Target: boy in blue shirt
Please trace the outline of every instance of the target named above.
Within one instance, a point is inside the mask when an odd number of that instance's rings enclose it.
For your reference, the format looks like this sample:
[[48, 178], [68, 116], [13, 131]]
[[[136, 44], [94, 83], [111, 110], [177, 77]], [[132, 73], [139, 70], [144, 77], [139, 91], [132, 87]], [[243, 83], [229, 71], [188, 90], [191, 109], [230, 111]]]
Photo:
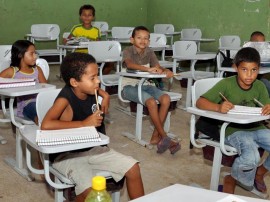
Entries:
[[[236, 105], [241, 105], [253, 107], [257, 106], [257, 102], [254, 102], [254, 98], [260, 101], [264, 106], [262, 109], [262, 115], [270, 115], [270, 101], [267, 90], [263, 83], [257, 79], [260, 62], [260, 54], [253, 48], [248, 47], [240, 50], [235, 57], [234, 62], [237, 75], [223, 79], [219, 82], [211, 89], [200, 97], [197, 101], [196, 106], [201, 109], [219, 112], [222, 113], [226, 113]], [[270, 157], [268, 156], [263, 164], [259, 166], [260, 158], [258, 147], [262, 148], [269, 152], [270, 150], [270, 130], [264, 126], [261, 122], [244, 125], [238, 124], [231, 124], [227, 127], [225, 143], [231, 145], [237, 149], [239, 156], [235, 160], [232, 167], [231, 175], [225, 177], [223, 191], [227, 193], [234, 193], [235, 185], [237, 183], [248, 190], [252, 190], [254, 185], [258, 190], [266, 193], [267, 189], [264, 182], [264, 175], [270, 168]], [[220, 91], [228, 100], [223, 100], [219, 93]]]

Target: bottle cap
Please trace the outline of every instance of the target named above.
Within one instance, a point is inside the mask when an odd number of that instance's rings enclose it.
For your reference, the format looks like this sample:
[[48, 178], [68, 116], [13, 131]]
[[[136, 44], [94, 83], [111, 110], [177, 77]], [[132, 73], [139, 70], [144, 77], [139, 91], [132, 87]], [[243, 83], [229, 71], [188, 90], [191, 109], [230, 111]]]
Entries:
[[103, 190], [106, 189], [106, 181], [105, 177], [101, 176], [96, 176], [92, 178], [92, 188], [99, 191], [99, 190]]

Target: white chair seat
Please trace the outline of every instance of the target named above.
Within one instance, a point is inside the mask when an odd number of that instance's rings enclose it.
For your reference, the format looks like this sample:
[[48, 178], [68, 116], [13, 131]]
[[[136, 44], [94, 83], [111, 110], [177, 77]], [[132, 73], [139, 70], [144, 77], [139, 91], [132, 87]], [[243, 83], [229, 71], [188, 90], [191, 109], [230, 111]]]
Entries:
[[49, 55], [47, 56], [52, 55], [59, 55], [60, 54], [60, 50], [56, 49], [47, 49], [45, 50], [36, 50], [39, 55], [45, 56]]
[[180, 72], [180, 76], [176, 76], [174, 77], [178, 80], [180, 80], [184, 78], [196, 78], [196, 80], [212, 77], [216, 76], [215, 75], [215, 73], [214, 72], [198, 71], [194, 72], [194, 73], [193, 75], [192, 71], [188, 71], [184, 72]]
[[114, 74], [110, 74], [112, 75], [102, 75], [103, 81], [106, 85], [107, 86], [109, 86], [118, 85], [118, 81], [120, 77], [121, 76]]

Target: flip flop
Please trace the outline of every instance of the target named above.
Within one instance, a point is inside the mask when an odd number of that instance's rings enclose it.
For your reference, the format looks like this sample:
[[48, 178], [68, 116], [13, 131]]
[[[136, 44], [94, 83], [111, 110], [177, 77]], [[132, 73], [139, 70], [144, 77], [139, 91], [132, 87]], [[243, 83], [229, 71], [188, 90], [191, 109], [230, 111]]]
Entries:
[[171, 141], [175, 144], [171, 144], [169, 148], [171, 154], [173, 155], [182, 148], [181, 147], [181, 146], [178, 141], [177, 143], [173, 141]]
[[169, 137], [164, 137], [164, 139], [163, 137], [157, 145], [157, 153], [161, 153], [160, 154], [165, 152], [170, 146], [171, 140]]
[[259, 192], [266, 193], [267, 189], [267, 188], [264, 181], [262, 182], [260, 182], [255, 179], [254, 182], [254, 186]]

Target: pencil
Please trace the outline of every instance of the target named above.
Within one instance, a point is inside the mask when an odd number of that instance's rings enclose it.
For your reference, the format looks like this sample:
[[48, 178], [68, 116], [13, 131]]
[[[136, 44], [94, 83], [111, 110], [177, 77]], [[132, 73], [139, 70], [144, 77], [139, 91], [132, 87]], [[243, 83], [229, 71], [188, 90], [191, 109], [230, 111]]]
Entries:
[[97, 90], [95, 88], [95, 96], [96, 100], [97, 110], [99, 110], [99, 106], [98, 99]]
[[180, 73], [176, 73], [172, 76], [181, 76], [181, 74]]
[[253, 99], [255, 103], [256, 102], [260, 107], [264, 107], [264, 105], [259, 101], [255, 98]]
[[227, 98], [220, 92], [219, 93], [220, 95], [224, 100], [229, 102]]

